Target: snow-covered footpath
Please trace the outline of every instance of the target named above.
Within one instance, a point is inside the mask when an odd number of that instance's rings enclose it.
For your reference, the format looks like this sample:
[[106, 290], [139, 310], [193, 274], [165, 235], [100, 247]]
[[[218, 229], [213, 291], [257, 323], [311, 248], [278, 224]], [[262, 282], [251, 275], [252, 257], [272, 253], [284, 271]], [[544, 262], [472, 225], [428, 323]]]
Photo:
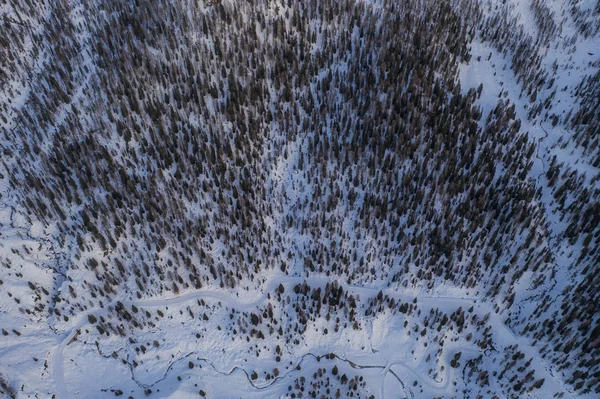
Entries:
[[[489, 323], [494, 333], [494, 340], [498, 347], [517, 345], [527, 358], [532, 358], [537, 377], [546, 381], [539, 397], [550, 397], [556, 392], [568, 391], [563, 382], [557, 378], [550, 365], [542, 359], [526, 339], [515, 335], [492, 310], [488, 304], [476, 298], [428, 296], [417, 292], [402, 292], [392, 289], [352, 286], [339, 282], [340, 286], [348, 293], [365, 298], [375, 297], [380, 291], [396, 300], [412, 302], [416, 299], [417, 306], [423, 311], [438, 309], [450, 313], [460, 307], [465, 308], [473, 307], [473, 313], [482, 318], [489, 314]], [[379, 397], [396, 397], [393, 393], [398, 391], [399, 386], [391, 387], [386, 377], [391, 370], [402, 380], [417, 380], [433, 395], [452, 395], [454, 387], [450, 383], [450, 360], [455, 353], [462, 352], [465, 357], [476, 357], [483, 352], [474, 346], [461, 346], [450, 343], [444, 348], [445, 372], [441, 378], [436, 380], [428, 377], [421, 364], [421, 359], [412, 359], [406, 355], [393, 339], [394, 334], [388, 334], [379, 344], [377, 350], [363, 351], [355, 353], [343, 353], [344, 358], [358, 364], [376, 365], [380, 381]], [[305, 282], [311, 287], [323, 287], [332, 280], [324, 276], [313, 275], [307, 278], [273, 275], [261, 291], [242, 299], [232, 293], [208, 290], [193, 291], [167, 298], [132, 301], [121, 301], [127, 307], [135, 306], [141, 308], [171, 306], [201, 299], [213, 299], [239, 310], [252, 310], [266, 302], [269, 293], [273, 293], [280, 284], [288, 287]], [[79, 330], [88, 324], [88, 316], [93, 315], [98, 317], [107, 312], [105, 309], [95, 309], [78, 315], [71, 329], [62, 334], [60, 343], [53, 351], [53, 371], [58, 397], [63, 398], [79, 397], [83, 392], [73, 393], [70, 388], [70, 377], [65, 371], [64, 349], [77, 338]], [[276, 397], [283, 392], [278, 384], [273, 384], [267, 389], [255, 389], [264, 397]], [[233, 364], [229, 367], [243, 369], [242, 364]], [[114, 301], [104, 306], [107, 308], [118, 303]], [[330, 352], [325, 351], [317, 355], [322, 356]]]
[[[238, 293], [203, 289], [163, 298], [135, 300], [119, 298], [98, 308], [88, 309], [68, 321], [71, 327], [63, 331], [56, 330], [43, 320], [34, 323], [22, 314], [17, 314], [4, 302], [0, 308], [0, 322], [6, 331], [20, 331], [19, 335], [11, 334], [0, 340], [0, 360], [2, 365], [10, 364], [12, 368], [6, 375], [39, 382], [26, 387], [22, 390], [23, 398], [38, 393], [56, 393], [56, 398], [73, 398], [91, 394], [81, 382], [81, 366], [89, 367], [91, 358], [102, 370], [103, 386], [118, 386], [120, 380], [132, 383], [130, 375], [123, 375], [118, 360], [100, 357], [98, 353], [85, 348], [76, 337], [89, 326], [89, 315], [99, 318], [120, 301], [126, 307], [135, 306], [142, 309], [161, 307], [174, 307], [202, 299], [220, 303], [240, 311], [254, 310], [266, 303], [280, 284], [290, 291], [294, 285], [306, 282], [312, 288], [323, 287], [334, 280], [324, 275], [290, 276], [282, 274], [263, 275], [263, 288], [259, 291], [242, 291]], [[446, 369], [434, 379], [428, 374], [429, 365], [423, 361], [425, 353], [409, 353], [410, 344], [402, 334], [404, 329], [399, 316], [378, 315], [366, 318], [367, 331], [347, 332], [347, 337], [352, 344], [343, 346], [343, 354], [338, 348], [319, 345], [319, 336], [314, 336], [315, 347], [296, 348], [294, 361], [306, 368], [321, 366], [316, 359], [307, 355], [322, 356], [332, 352], [358, 367], [366, 367], [361, 371], [372, 386], [378, 386], [378, 397], [396, 397], [401, 390], [407, 397], [412, 395], [410, 382], [419, 381], [423, 395], [437, 396], [452, 395], [454, 388], [449, 363], [455, 353], [462, 352], [464, 359], [475, 358], [483, 352], [475, 345], [451, 342], [445, 342], [441, 365]], [[425, 313], [438, 309], [449, 314], [461, 307], [465, 309], [472, 307], [479, 320], [489, 314], [488, 323], [492, 330], [495, 348], [501, 348], [516, 345], [532, 363], [537, 378], [545, 378], [545, 383], [537, 397], [551, 397], [557, 392], [570, 392], [548, 362], [541, 358], [527, 338], [517, 336], [493, 310], [491, 305], [481, 298], [468, 297], [461, 291], [446, 290], [441, 296], [414, 290], [400, 291], [394, 288], [356, 286], [336, 281], [346, 292], [362, 299], [374, 298], [380, 292], [398, 301], [412, 303], [415, 299], [419, 310]], [[52, 255], [40, 236], [41, 232], [37, 224], [30, 225], [11, 209], [6, 207], [0, 211], [1, 223], [0, 249], [2, 257], [9, 260], [25, 275], [25, 279], [4, 277], [3, 292], [14, 294], [26, 289], [26, 280], [45, 281], [51, 286], [52, 270], [43, 268], [52, 263]], [[231, 378], [234, 382], [228, 388], [243, 389], [244, 394], [234, 391], [222, 391], [222, 397], [279, 397], [284, 394], [295, 369], [281, 375], [275, 383], [265, 384], [261, 387], [250, 383], [248, 367], [239, 356], [219, 362], [223, 373], [214, 373], [216, 366], [192, 371], [201, 374], [206, 381], [214, 380], [213, 393], [223, 389], [222, 378]], [[170, 392], [171, 397], [186, 397], [179, 387], [166, 379], [169, 373], [185, 374], [185, 366], [174, 362], [161, 362], [158, 372], [165, 376], [162, 392]], [[189, 352], [201, 357], [211, 358], [215, 353], [204, 353], [193, 349]], [[175, 337], [166, 325], [163, 336], [167, 341]], [[111, 397], [114, 393], [93, 391], [93, 395]], [[83, 356], [82, 363], [78, 362], [77, 356]], [[29, 295], [17, 295], [25, 299]]]

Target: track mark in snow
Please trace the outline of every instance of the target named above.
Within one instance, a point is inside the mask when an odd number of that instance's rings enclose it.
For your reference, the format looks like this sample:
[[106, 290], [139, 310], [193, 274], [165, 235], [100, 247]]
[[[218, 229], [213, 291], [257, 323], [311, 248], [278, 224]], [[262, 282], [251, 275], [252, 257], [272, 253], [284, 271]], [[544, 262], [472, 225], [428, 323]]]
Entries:
[[[423, 296], [419, 294], [399, 292], [388, 288], [384, 289], [355, 286], [338, 282], [340, 287], [345, 291], [363, 297], [374, 297], [381, 291], [390, 297], [400, 301], [411, 302], [417, 297], [417, 305], [431, 309], [467, 307], [473, 307], [475, 313], [482, 317], [489, 314], [489, 323], [492, 327], [497, 339], [514, 344], [518, 344], [520, 349], [540, 365], [536, 370], [542, 372], [549, 383], [553, 381], [559, 387], [566, 391], [563, 383], [555, 375], [550, 367], [539, 357], [539, 353], [532, 347], [526, 337], [517, 336], [488, 305], [476, 299], [457, 297], [439, 297]], [[267, 283], [261, 293], [256, 298], [245, 301], [231, 293], [206, 290], [193, 291], [169, 298], [133, 301], [122, 300], [123, 305], [129, 306], [134, 305], [138, 307], [153, 307], [174, 305], [197, 299], [208, 298], [215, 299], [233, 307], [243, 310], [249, 310], [261, 305], [267, 299], [267, 295], [272, 292], [281, 284], [289, 285], [306, 283], [312, 287], [322, 287], [335, 281], [327, 277], [316, 275], [306, 278], [278, 275]], [[63, 353], [65, 348], [83, 326], [89, 323], [88, 316], [93, 315], [97, 316], [106, 312], [106, 309], [115, 305], [120, 301], [114, 300], [103, 308], [84, 313], [78, 316], [75, 325], [67, 332], [53, 354], [54, 374], [58, 397], [67, 399], [73, 397], [70, 393], [64, 376], [64, 360]], [[420, 376], [419, 372], [409, 365], [393, 359], [389, 361], [384, 365], [360, 365], [346, 358], [337, 358], [354, 365], [358, 368], [380, 368], [386, 373], [395, 365], [401, 365], [415, 375]], [[440, 383], [425, 382], [430, 388], [443, 390], [449, 386], [449, 376], [448, 371]], [[464, 347], [457, 347], [445, 352], [445, 358], [458, 351], [475, 352], [472, 348]], [[303, 357], [317, 355], [309, 353]], [[234, 366], [245, 372], [240, 366]]]

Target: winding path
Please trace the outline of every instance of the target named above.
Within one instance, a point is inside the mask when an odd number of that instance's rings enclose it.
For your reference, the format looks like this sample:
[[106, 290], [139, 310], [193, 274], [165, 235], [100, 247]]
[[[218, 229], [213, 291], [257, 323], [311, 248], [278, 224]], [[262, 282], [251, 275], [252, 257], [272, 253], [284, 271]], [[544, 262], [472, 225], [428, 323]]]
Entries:
[[[127, 306], [148, 307], [169, 306], [203, 298], [210, 298], [218, 300], [238, 309], [245, 310], [253, 309], [265, 302], [268, 294], [273, 292], [280, 284], [289, 285], [301, 284], [305, 282], [312, 288], [323, 287], [328, 283], [334, 283], [331, 278], [315, 275], [306, 278], [281, 275], [277, 275], [265, 284], [261, 292], [256, 298], [246, 301], [242, 300], [233, 293], [203, 289], [184, 293], [170, 298], [141, 300], [115, 300], [100, 308], [80, 314], [71, 328], [57, 347], [53, 356], [53, 367], [55, 383], [57, 388], [57, 397], [62, 399], [72, 398], [65, 380], [64, 360], [63, 353], [66, 346], [74, 340], [83, 326], [89, 324], [88, 315], [98, 316], [119, 302]], [[444, 308], [473, 307], [473, 311], [480, 317], [490, 314], [489, 322], [496, 334], [506, 338], [513, 343], [518, 343], [520, 348], [528, 356], [542, 363], [546, 380], [553, 380], [564, 390], [564, 384], [556, 378], [550, 367], [540, 358], [538, 353], [529, 343], [527, 338], [518, 336], [504, 324], [499, 315], [493, 312], [488, 304], [482, 302], [476, 298], [448, 297], [425, 296], [415, 292], [399, 292], [389, 288], [383, 289], [376, 287], [365, 287], [350, 285], [338, 281], [339, 286], [349, 293], [363, 297], [375, 297], [380, 291], [392, 298], [406, 302], [412, 302], [416, 297], [418, 306], [431, 309]], [[392, 370], [392, 366], [399, 365], [405, 368], [420, 379], [424, 380], [420, 373], [401, 359], [396, 358], [388, 361], [386, 365], [376, 365], [368, 366], [360, 365], [346, 358], [333, 354], [337, 358], [350, 364], [355, 368], [381, 368], [383, 376], [380, 394], [383, 399], [383, 381], [388, 373], [392, 373], [399, 380], [405, 391], [412, 395], [412, 393]], [[445, 390], [449, 384], [449, 371], [446, 367], [446, 372], [441, 382], [424, 382], [428, 387], [438, 390]], [[470, 348], [457, 347], [455, 350], [477, 352]], [[247, 374], [240, 366], [234, 366], [230, 372], [225, 374], [230, 374], [237, 370], [242, 370]], [[301, 357], [300, 363], [306, 356], [325, 357], [308, 353]], [[446, 350], [446, 357], [452, 354]], [[258, 388], [251, 382], [252, 387]], [[216, 371], [221, 372], [212, 365]]]

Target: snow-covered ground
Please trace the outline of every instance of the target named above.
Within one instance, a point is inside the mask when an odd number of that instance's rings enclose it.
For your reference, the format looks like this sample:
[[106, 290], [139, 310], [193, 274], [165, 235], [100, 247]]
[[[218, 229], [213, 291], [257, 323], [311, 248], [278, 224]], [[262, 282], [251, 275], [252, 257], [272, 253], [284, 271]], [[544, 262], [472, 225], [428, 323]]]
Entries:
[[[95, 391], [94, 397], [114, 397], [114, 390], [135, 393], [150, 388], [160, 397], [195, 397], [201, 388], [212, 397], [249, 397], [276, 398], [286, 394], [290, 381], [303, 373], [312, 374], [321, 367], [336, 367], [349, 373], [359, 371], [376, 397], [398, 397], [399, 392], [408, 397], [452, 396], [455, 391], [458, 371], [449, 366], [452, 357], [460, 351], [464, 360], [491, 353], [461, 339], [445, 345], [435, 378], [429, 375], [430, 364], [423, 359], [431, 352], [408, 333], [403, 324], [407, 319], [395, 314], [382, 314], [362, 320], [362, 328], [358, 330], [348, 327], [328, 336], [321, 332], [332, 324], [321, 317], [305, 333], [304, 345], [295, 348], [285, 356], [286, 363], [276, 363], [273, 359], [247, 357], [245, 341], [227, 344], [229, 333], [216, 327], [227, 323], [227, 308], [243, 312], [257, 311], [267, 304], [281, 283], [289, 293], [296, 284], [306, 283], [312, 288], [323, 288], [334, 281], [325, 276], [315, 275], [305, 278], [273, 273], [264, 277], [266, 282], [260, 292], [227, 292], [204, 289], [186, 292], [176, 296], [142, 300], [121, 300], [125, 308], [137, 307], [141, 311], [161, 310], [170, 316], [158, 324], [156, 328], [136, 335], [137, 342], [159, 341], [160, 349], [154, 356], [146, 357], [143, 365], [132, 370], [114, 354], [131, 351], [134, 346], [129, 340], [114, 335], [101, 341], [86, 341], [92, 329], [91, 315], [99, 319], [118, 303], [116, 299], [100, 308], [90, 308], [67, 322], [70, 328], [64, 331], [53, 329], [42, 320], [35, 324], [3, 302], [0, 314], [0, 326], [9, 333], [0, 340], [0, 350], [4, 376], [10, 381], [22, 381], [23, 388], [18, 397], [44, 397], [55, 392], [57, 398], [75, 398]], [[527, 339], [515, 335], [482, 299], [464, 296], [462, 292], [446, 290], [443, 297], [412, 290], [405, 292], [387, 288], [353, 286], [338, 282], [345, 292], [360, 298], [362, 306], [380, 292], [399, 302], [414, 303], [423, 314], [439, 311], [449, 314], [460, 308], [473, 308], [472, 313], [481, 319], [488, 315], [495, 349], [501, 352], [504, 347], [516, 345], [530, 358], [537, 378], [545, 378], [545, 383], [539, 397], [551, 397], [554, 393], [568, 391], [561, 379], [555, 376], [550, 366], [536, 354]], [[37, 226], [16, 227], [27, 224], [8, 208], [0, 210], [0, 246], [3, 262], [10, 262], [12, 270], [49, 287], [53, 286], [52, 275], [46, 266], [52, 263], [51, 249], [45, 246]], [[29, 293], [25, 278], [11, 279], [11, 273], [5, 273], [0, 288], [3, 295], [20, 300], [36, 301]], [[187, 314], [189, 306], [197, 304], [201, 299], [213, 310], [209, 322], [202, 323]], [[269, 381], [261, 378], [254, 382], [249, 376], [253, 370], [268, 370], [280, 367], [279, 379]], [[199, 331], [204, 335], [199, 342], [189, 337]], [[490, 369], [494, 369], [493, 356], [487, 362]], [[324, 358], [332, 352], [337, 358]]]
[[[309, 273], [303, 261], [313, 238], [295, 228], [285, 228], [299, 205], [312, 199], [318, 184], [298, 170], [314, 132], [283, 142], [284, 133], [271, 126], [260, 158], [272, 161], [266, 183], [273, 212], [264, 218], [268, 238], [290, 243], [286, 270], [270, 266], [234, 289], [208, 285], [199, 289], [187, 288], [176, 294], [136, 298], [134, 283], [122, 291], [93, 301], [79, 293], [95, 272], [79, 266], [94, 256], [101, 260], [108, 255], [96, 246], [81, 259], [67, 252], [75, 242], [65, 244], [62, 255], [55, 252], [54, 243], [61, 239], [55, 224], [37, 221], [14, 206], [10, 179], [19, 162], [7, 151], [0, 166], [0, 298], [0, 377], [17, 397], [29, 398], [132, 397], [191, 398], [199, 395], [216, 398], [280, 398], [322, 380], [336, 381], [327, 397], [334, 397], [333, 387], [352, 385], [341, 381], [341, 375], [362, 386], [361, 392], [380, 398], [460, 397], [463, 391], [502, 392], [519, 377], [513, 369], [535, 376], [526, 383], [542, 382], [528, 397], [594, 397], [574, 394], [567, 371], [560, 371], [539, 352], [540, 343], [521, 335], [524, 317], [533, 313], [542, 294], [557, 299], [568, 285], [581, 279], [572, 268], [582, 244], [568, 245], [557, 238], [567, 230], [568, 222], [563, 220], [545, 175], [554, 157], [583, 175], [583, 184], [592, 186], [592, 178], [600, 172], [572, 139], [564, 124], [553, 125], [545, 110], [534, 119], [527, 118], [532, 104], [511, 67], [511, 58], [476, 36], [470, 46], [472, 58], [458, 66], [458, 77], [463, 94], [482, 85], [481, 97], [476, 101], [482, 112], [481, 125], [501, 99], [515, 103], [515, 115], [536, 151], [527, 176], [541, 192], [538, 200], [548, 225], [541, 227], [553, 252], [551, 276], [538, 286], [529, 270], [513, 285], [518, 312], [499, 307], [500, 298], [489, 299], [479, 291], [441, 282], [426, 288], [418, 283], [404, 289], [389, 276], [370, 277], [370, 284], [354, 285], [351, 276], [341, 282], [325, 273]], [[572, 110], [575, 86], [598, 69], [599, 38], [580, 38], [563, 3], [552, 0], [546, 2], [561, 31], [539, 53], [542, 68], [552, 72], [553, 85], [537, 93], [538, 102], [549, 98], [548, 112], [562, 118]], [[61, 104], [53, 114], [54, 126], [39, 145], [42, 150], [51, 151], [55, 135], [91, 86], [95, 65], [81, 2], [73, 2], [69, 19], [82, 30], [77, 39], [82, 67], [89, 73], [78, 80], [69, 103]], [[345, 309], [316, 310], [294, 290], [305, 283], [311, 293], [335, 285], [357, 301], [356, 323]], [[370, 259], [370, 252], [382, 250], [376, 237], [356, 235], [357, 210], [352, 210], [343, 219], [344, 238], [322, 237], [326, 246], [359, 247], [358, 256], [368, 254], [367, 268], [385, 267]], [[26, 79], [14, 79], [1, 93], [0, 104], [10, 104], [0, 127], [9, 130], [16, 126], [18, 114], [32, 92]], [[525, 34], [535, 39], [539, 34], [530, 2], [512, 2], [510, 14], [519, 20]], [[212, 238], [208, 259], [226, 265], [228, 248], [221, 238]], [[97, 140], [118, 154], [140, 145], [101, 135]], [[185, 212], [199, 220], [211, 214], [201, 209], [204, 203], [187, 200]], [[329, 69], [319, 70], [309, 91], [333, 69], [346, 74], [347, 65], [336, 59]], [[34, 75], [42, 67], [45, 55], [43, 50], [25, 61]], [[221, 104], [208, 94], [205, 99], [208, 116], [215, 117]], [[65, 224], [73, 222], [82, 204], [66, 209]], [[72, 298], [72, 313], [60, 313], [61, 297]], [[324, 37], [319, 27], [313, 56], [318, 56]], [[286, 15], [285, 3], [278, 2], [272, 14]], [[368, 193], [360, 186], [355, 191], [359, 204]], [[485, 1], [490, 11], [506, 2]], [[24, 38], [27, 54], [33, 51], [30, 37]], [[224, 134], [229, 134], [235, 126], [223, 121]], [[383, 1], [364, 1], [380, 11]], [[159, 58], [161, 49], [148, 46], [148, 52]], [[129, 323], [131, 317], [143, 319], [143, 327]], [[195, 115], [190, 124], [197, 128], [203, 123]], [[267, 91], [275, 98], [277, 92], [270, 82]], [[165, 169], [159, 171], [170, 178], [174, 170]], [[342, 215], [347, 210], [334, 208], [332, 214]], [[304, 313], [310, 315], [304, 325], [299, 321]], [[591, 9], [592, 1], [581, 5], [581, 9]], [[354, 38], [363, 34], [357, 27], [352, 34]], [[465, 317], [465, 329], [455, 321]], [[156, 259], [168, 252], [159, 250]], [[299, 118], [309, 116], [301, 109]], [[438, 198], [437, 211], [444, 206]], [[192, 39], [208, 41], [199, 35]]]
[[[271, 360], [247, 360], [243, 344], [222, 345], [228, 340], [225, 334], [213, 332], [216, 323], [222, 322], [217, 308], [215, 321], [202, 329], [211, 332], [197, 345], [189, 337], [200, 326], [185, 313], [176, 311], [203, 298], [210, 304], [242, 311], [252, 311], [264, 305], [280, 284], [290, 290], [296, 284], [306, 283], [313, 288], [324, 288], [329, 279], [323, 276], [312, 276], [307, 279], [274, 274], [254, 298], [249, 293], [244, 300], [232, 293], [204, 290], [189, 292], [170, 298], [121, 302], [127, 307], [135, 306], [143, 311], [159, 308], [166, 309], [175, 316], [155, 330], [138, 336], [136, 341], [143, 342], [160, 338], [161, 354], [174, 353], [167, 362], [158, 357], [154, 361], [150, 357], [144, 371], [135, 370], [137, 385], [133, 382], [128, 368], [109, 354], [119, 352], [129, 345], [124, 338], [113, 337], [101, 343], [102, 351], [91, 342], [81, 343], [80, 332], [90, 329], [89, 315], [94, 315], [98, 318], [107, 312], [103, 309], [91, 310], [77, 317], [70, 330], [60, 334], [60, 344], [52, 350], [52, 366], [58, 397], [79, 397], [90, 390], [97, 392], [103, 389], [139, 390], [141, 386], [160, 390], [162, 397], [179, 397], [189, 390], [193, 394], [192, 382], [199, 381], [206, 391], [217, 397], [278, 397], [284, 395], [287, 388], [286, 381], [299, 372], [295, 367], [286, 367], [277, 381], [253, 383], [247, 376], [255, 369], [268, 369], [278, 365]], [[365, 320], [366, 328], [359, 331], [345, 329], [334, 339], [325, 338], [319, 330], [305, 332], [306, 346], [297, 348], [289, 357], [291, 364], [310, 371], [321, 365], [314, 357], [323, 357], [330, 353], [347, 360], [352, 368], [372, 368], [373, 372], [361, 373], [378, 392], [377, 397], [396, 397], [400, 386], [404, 385], [407, 392], [411, 391], [410, 384], [416, 381], [420, 391], [415, 397], [452, 396], [456, 391], [451, 381], [457, 381], [455, 372], [450, 366], [450, 361], [457, 352], [462, 352], [465, 360], [486, 353], [475, 345], [459, 342], [445, 345], [440, 365], [444, 370], [435, 379], [428, 376], [427, 365], [424, 359], [428, 351], [407, 334], [402, 324], [404, 320], [396, 315], [382, 315]], [[527, 358], [532, 358], [536, 377], [545, 379], [544, 389], [538, 392], [539, 397], [550, 397], [557, 392], [569, 392], [560, 378], [555, 377], [550, 365], [539, 357], [526, 338], [516, 336], [489, 307], [484, 301], [472, 298], [427, 296], [417, 292], [402, 293], [395, 290], [383, 290], [384, 294], [398, 301], [415, 302], [423, 313], [438, 310], [449, 314], [460, 308], [473, 308], [472, 313], [482, 319], [489, 315], [488, 323], [493, 333], [495, 350], [502, 352], [502, 348], [517, 345]], [[340, 283], [346, 292], [366, 300], [377, 296], [379, 289], [350, 286]], [[188, 369], [188, 361], [199, 361], [202, 371]], [[188, 382], [181, 385], [174, 376], [179, 376]], [[491, 358], [487, 366], [494, 369]], [[234, 391], [224, 390], [225, 384]], [[235, 390], [243, 387], [243, 394]], [[115, 302], [104, 307], [114, 306]]]
[[[560, 29], [560, 33], [550, 41], [546, 50], [540, 53], [542, 67], [550, 73], [553, 84], [538, 92], [538, 101], [549, 99], [543, 113], [532, 119], [527, 117], [532, 105], [519, 80], [511, 68], [511, 55], [505, 56], [497, 51], [493, 46], [476, 38], [471, 45], [472, 58], [470, 62], [459, 65], [459, 78], [463, 92], [483, 86], [482, 94], [477, 103], [482, 109], [483, 121], [499, 101], [507, 99], [516, 105], [515, 111], [517, 118], [521, 120], [521, 131], [527, 132], [531, 141], [536, 144], [536, 150], [529, 176], [541, 193], [540, 198], [548, 223], [548, 233], [554, 261], [552, 278], [536, 288], [532, 287], [525, 276], [516, 288], [515, 302], [520, 305], [516, 321], [533, 312], [540, 303], [536, 300], [544, 294], [555, 300], [564, 294], [566, 287], [577, 282], [582, 278], [573, 267], [581, 250], [581, 244], [570, 245], [560, 238], [571, 222], [563, 219], [546, 176], [554, 157], [559, 165], [563, 163], [583, 176], [582, 186], [591, 189], [599, 187], [599, 182], [592, 179], [600, 174], [600, 169], [591, 164], [591, 158], [571, 138], [573, 134], [562, 122], [554, 126], [548, 114], [563, 118], [578, 108], [573, 102], [577, 85], [586, 77], [596, 73], [598, 66], [598, 50], [600, 46], [600, 37], [585, 38], [578, 34], [570, 15], [565, 2], [547, 1], [547, 5]], [[513, 11], [522, 26], [533, 39], [538, 34], [535, 21], [528, 2], [517, 2]], [[572, 373], [567, 370], [553, 370], [548, 363], [545, 367], [555, 378], [566, 380]], [[540, 356], [537, 351], [542, 344], [537, 341], [531, 355]], [[529, 340], [530, 345], [535, 340]]]

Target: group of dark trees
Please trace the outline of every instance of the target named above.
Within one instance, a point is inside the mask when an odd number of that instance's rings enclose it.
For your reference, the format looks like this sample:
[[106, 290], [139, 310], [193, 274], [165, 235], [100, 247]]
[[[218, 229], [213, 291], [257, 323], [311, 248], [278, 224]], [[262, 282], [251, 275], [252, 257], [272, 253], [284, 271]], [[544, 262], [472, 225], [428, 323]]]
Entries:
[[[0, 22], [0, 78], [28, 84], [32, 88], [22, 108], [2, 100], [0, 135], [4, 141], [3, 159], [19, 210], [47, 225], [56, 225], [57, 286], [33, 290], [47, 302], [27, 310], [63, 320], [122, 295], [141, 298], [216, 285], [225, 289], [249, 289], [259, 285], [261, 272], [275, 269], [287, 274], [324, 273], [356, 284], [378, 282], [404, 287], [432, 287], [441, 280], [478, 291], [495, 300], [498, 311], [515, 311], [513, 285], [527, 272], [533, 273], [536, 287], [551, 283], [557, 267], [539, 189], [529, 174], [536, 148], [516, 117], [515, 105], [503, 96], [487, 116], [476, 104], [482, 89], [462, 90], [456, 78], [459, 63], [472, 63], [469, 45], [473, 39], [484, 40], [511, 57], [511, 67], [532, 104], [529, 117], [543, 116], [550, 75], [542, 68], [538, 50], [560, 34], [551, 13], [541, 0], [531, 4], [538, 26], [538, 38], [525, 35], [505, 8], [488, 15], [477, 1], [334, 1], [233, 1], [229, 2], [84, 0], [76, 10], [66, 1], [40, 2], [4, 0], [14, 11]], [[598, 278], [581, 278], [564, 290], [560, 314], [555, 314], [560, 343], [547, 346], [557, 364], [590, 370], [572, 374], [577, 389], [600, 391], [599, 367], [591, 361], [600, 348], [598, 333]], [[563, 239], [584, 246], [573, 273], [588, 276], [599, 263], [598, 191], [583, 189], [565, 165], [555, 164], [545, 177], [570, 226]], [[597, 74], [581, 83], [577, 96], [580, 108], [566, 121], [577, 131], [574, 140], [593, 155], [598, 167], [598, 78]], [[539, 311], [528, 320], [524, 333], [543, 339], [553, 322], [543, 308], [555, 298], [541, 297]], [[593, 35], [596, 10], [579, 17], [581, 34]], [[590, 360], [576, 366], [565, 360], [575, 352]], [[15, 97], [20, 89], [8, 85], [3, 92]], [[339, 301], [334, 292], [327, 303]]]

